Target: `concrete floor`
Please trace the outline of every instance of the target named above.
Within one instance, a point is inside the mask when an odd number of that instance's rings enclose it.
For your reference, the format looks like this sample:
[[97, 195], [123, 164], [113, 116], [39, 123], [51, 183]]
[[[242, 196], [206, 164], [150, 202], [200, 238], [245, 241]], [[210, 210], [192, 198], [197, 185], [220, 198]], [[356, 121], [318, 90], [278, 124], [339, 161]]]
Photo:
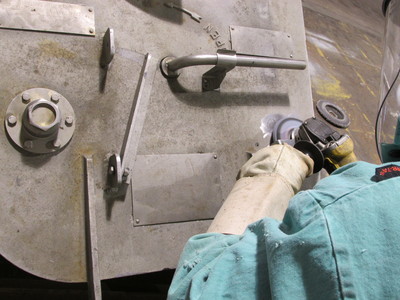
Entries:
[[384, 28], [384, 18], [381, 11], [381, 1], [371, 0], [356, 1], [334, 0], [327, 1], [319, 0], [303, 0], [304, 16], [313, 95], [314, 104], [321, 99], [326, 99], [342, 107], [348, 114], [351, 120], [351, 125], [346, 131], [353, 139], [355, 146], [355, 152], [359, 159], [373, 163], [379, 163], [379, 158], [376, 150], [374, 134], [375, 121], [379, 103], [380, 68], [382, 57], [382, 47]]

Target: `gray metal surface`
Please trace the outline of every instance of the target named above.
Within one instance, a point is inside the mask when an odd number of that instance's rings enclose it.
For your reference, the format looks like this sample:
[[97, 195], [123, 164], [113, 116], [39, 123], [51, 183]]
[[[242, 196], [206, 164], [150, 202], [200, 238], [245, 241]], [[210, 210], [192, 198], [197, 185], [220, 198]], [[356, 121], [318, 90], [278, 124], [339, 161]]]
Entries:
[[[287, 59], [296, 57], [296, 54], [294, 50], [292, 37], [289, 33], [278, 31], [247, 27], [237, 26], [230, 26], [230, 32], [232, 45], [232, 49], [236, 50], [238, 53], [271, 57], [287, 58]], [[265, 43], [266, 40], [270, 42]]]
[[99, 268], [97, 235], [96, 214], [96, 195], [95, 191], [94, 168], [93, 158], [89, 155], [83, 157], [84, 162], [85, 192], [85, 222], [86, 244], [87, 275], [90, 300], [101, 300], [102, 298], [101, 284]]
[[2, 0], [0, 3], [0, 28], [39, 31], [55, 32], [64, 33], [95, 36], [95, 19], [93, 7], [81, 5], [65, 3], [34, 0]]
[[[190, 236], [206, 231], [211, 221], [205, 220], [142, 226], [134, 226], [132, 194], [130, 188], [123, 194], [106, 194], [108, 157], [113, 153], [118, 153], [123, 141], [133, 97], [137, 88], [145, 53], [151, 53], [157, 63], [165, 56], [183, 56], [193, 53], [213, 53], [230, 44], [230, 25], [286, 32], [291, 35], [296, 59], [306, 60], [306, 53], [301, 2], [293, 0], [252, 1], [248, 0], [202, 1], [180, 1], [179, 5], [202, 16], [200, 24], [185, 13], [166, 7], [163, 2], [153, 1], [140, 2], [129, 0], [115, 2], [111, 0], [67, 0], [96, 8], [97, 37], [5, 30], [0, 31], [1, 68], [0, 73], [0, 116], [5, 116], [10, 99], [27, 89], [40, 86], [55, 90], [67, 98], [75, 111], [77, 122], [74, 136], [69, 145], [57, 155], [26, 156], [14, 149], [7, 139], [4, 128], [0, 127], [0, 164], [5, 172], [0, 172], [0, 218], [2, 222], [0, 229], [0, 254], [21, 268], [44, 278], [62, 281], [86, 281], [85, 237], [84, 228], [84, 173], [81, 156], [93, 153], [100, 279], [104, 279], [174, 268], [185, 243]], [[280, 69], [234, 68], [221, 84], [220, 92], [203, 92], [199, 79], [208, 67], [197, 67], [191, 72], [185, 72], [177, 79], [166, 80], [157, 68], [155, 75], [137, 154], [148, 155], [216, 153], [221, 167], [220, 174], [222, 195], [220, 202], [225, 198], [234, 184], [238, 169], [249, 158], [245, 151], [250, 148], [258, 149], [262, 144], [261, 119], [269, 113], [294, 114], [301, 120], [313, 115], [309, 74], [308, 70], [297, 71]], [[107, 28], [114, 28], [116, 52], [105, 82], [99, 60], [101, 55], [102, 37]]]
[[222, 203], [221, 185], [220, 178], [220, 166], [218, 158], [215, 154], [185, 154], [171, 155], [141, 155], [137, 156], [135, 164], [135, 171], [132, 177], [133, 216], [135, 226], [179, 222], [196, 220], [213, 219]]

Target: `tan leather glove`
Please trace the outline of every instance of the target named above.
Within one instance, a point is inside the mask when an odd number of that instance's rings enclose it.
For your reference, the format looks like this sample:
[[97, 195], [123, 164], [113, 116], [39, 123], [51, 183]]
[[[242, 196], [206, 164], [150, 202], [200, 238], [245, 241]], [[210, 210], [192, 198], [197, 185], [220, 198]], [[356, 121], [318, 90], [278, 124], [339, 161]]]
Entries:
[[240, 179], [236, 182], [231, 192], [225, 201], [209, 228], [207, 232], [216, 232], [230, 234], [242, 234], [248, 225], [264, 217], [269, 217], [281, 220], [287, 208], [290, 199], [300, 188], [305, 177], [312, 174], [314, 163], [312, 159], [299, 151], [288, 145], [275, 145], [264, 148], [255, 153], [251, 159], [244, 164], [240, 171], [239, 175]]

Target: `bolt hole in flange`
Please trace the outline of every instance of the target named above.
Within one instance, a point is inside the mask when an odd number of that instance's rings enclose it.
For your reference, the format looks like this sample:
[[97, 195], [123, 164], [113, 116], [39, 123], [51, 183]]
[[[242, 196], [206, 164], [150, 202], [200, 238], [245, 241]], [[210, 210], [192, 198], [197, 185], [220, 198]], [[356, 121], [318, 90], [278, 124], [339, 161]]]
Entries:
[[60, 150], [69, 143], [73, 135], [75, 128], [75, 116], [74, 111], [67, 99], [55, 91], [43, 88], [33, 88], [25, 91], [17, 95], [11, 102], [8, 107], [5, 118], [5, 128], [10, 141], [17, 149], [36, 154], [52, 153]]

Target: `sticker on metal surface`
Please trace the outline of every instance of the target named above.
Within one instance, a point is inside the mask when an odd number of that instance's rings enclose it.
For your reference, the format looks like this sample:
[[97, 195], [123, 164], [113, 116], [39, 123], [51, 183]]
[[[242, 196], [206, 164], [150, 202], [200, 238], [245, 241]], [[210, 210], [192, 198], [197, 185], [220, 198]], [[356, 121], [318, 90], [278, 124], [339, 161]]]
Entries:
[[95, 29], [94, 8], [86, 6], [74, 4], [32, 0], [4, 0], [0, 2], [0, 28], [21, 30], [40, 31], [84, 35], [95, 36]]

